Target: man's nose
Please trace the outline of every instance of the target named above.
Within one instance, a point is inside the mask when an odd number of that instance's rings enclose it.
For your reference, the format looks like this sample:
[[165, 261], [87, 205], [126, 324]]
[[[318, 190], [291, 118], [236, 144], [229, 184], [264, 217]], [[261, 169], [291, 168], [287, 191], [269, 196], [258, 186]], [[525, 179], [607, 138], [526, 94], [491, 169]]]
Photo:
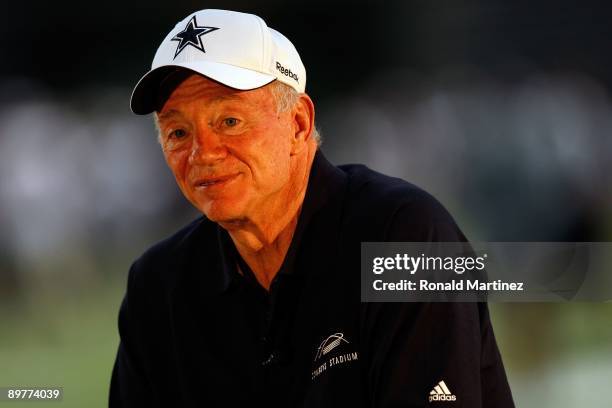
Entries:
[[189, 159], [191, 164], [209, 165], [221, 160], [226, 156], [227, 152], [220, 135], [219, 135], [207, 126], [202, 126], [196, 130], [196, 134], [193, 141], [192, 150]]

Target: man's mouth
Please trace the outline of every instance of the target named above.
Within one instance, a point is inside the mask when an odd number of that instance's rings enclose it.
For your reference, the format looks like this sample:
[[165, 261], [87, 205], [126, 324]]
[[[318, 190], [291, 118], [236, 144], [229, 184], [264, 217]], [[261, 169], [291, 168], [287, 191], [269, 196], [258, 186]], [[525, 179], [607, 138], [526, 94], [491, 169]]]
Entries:
[[208, 189], [212, 187], [216, 187], [221, 186], [230, 181], [234, 179], [238, 174], [232, 174], [232, 175], [213, 177], [202, 178], [197, 180], [193, 185], [197, 188], [203, 188]]

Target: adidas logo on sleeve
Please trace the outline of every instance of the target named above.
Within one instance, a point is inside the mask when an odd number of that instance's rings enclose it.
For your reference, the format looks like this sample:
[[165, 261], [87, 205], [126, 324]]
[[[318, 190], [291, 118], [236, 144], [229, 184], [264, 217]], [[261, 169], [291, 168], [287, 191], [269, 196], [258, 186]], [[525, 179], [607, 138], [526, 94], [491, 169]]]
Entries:
[[440, 381], [431, 391], [429, 397], [429, 402], [438, 401], [456, 401], [456, 396], [453, 394], [451, 392], [447, 386], [444, 381]]

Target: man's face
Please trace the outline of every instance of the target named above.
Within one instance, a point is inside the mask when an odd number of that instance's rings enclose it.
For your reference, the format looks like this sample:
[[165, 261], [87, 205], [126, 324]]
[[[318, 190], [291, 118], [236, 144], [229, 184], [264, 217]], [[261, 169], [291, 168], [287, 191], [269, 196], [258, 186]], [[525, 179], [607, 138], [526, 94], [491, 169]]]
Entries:
[[283, 196], [291, 187], [291, 142], [294, 131], [290, 112], [277, 113], [276, 104], [269, 87], [248, 91], [239, 91], [224, 86], [198, 75], [192, 75], [174, 90], [158, 115], [161, 142], [165, 158], [182, 192], [191, 203], [214, 222], [228, 222], [239, 221], [264, 214], [267, 208], [277, 207]]

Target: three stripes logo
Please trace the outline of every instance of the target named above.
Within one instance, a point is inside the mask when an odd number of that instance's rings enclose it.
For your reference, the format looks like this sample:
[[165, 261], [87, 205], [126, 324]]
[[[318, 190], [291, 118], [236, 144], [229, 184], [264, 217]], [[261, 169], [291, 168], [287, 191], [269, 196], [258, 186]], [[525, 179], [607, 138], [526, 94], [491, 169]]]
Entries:
[[453, 394], [451, 392], [447, 386], [444, 381], [440, 381], [431, 391], [429, 397], [429, 402], [436, 401], [456, 401], [456, 396]]

